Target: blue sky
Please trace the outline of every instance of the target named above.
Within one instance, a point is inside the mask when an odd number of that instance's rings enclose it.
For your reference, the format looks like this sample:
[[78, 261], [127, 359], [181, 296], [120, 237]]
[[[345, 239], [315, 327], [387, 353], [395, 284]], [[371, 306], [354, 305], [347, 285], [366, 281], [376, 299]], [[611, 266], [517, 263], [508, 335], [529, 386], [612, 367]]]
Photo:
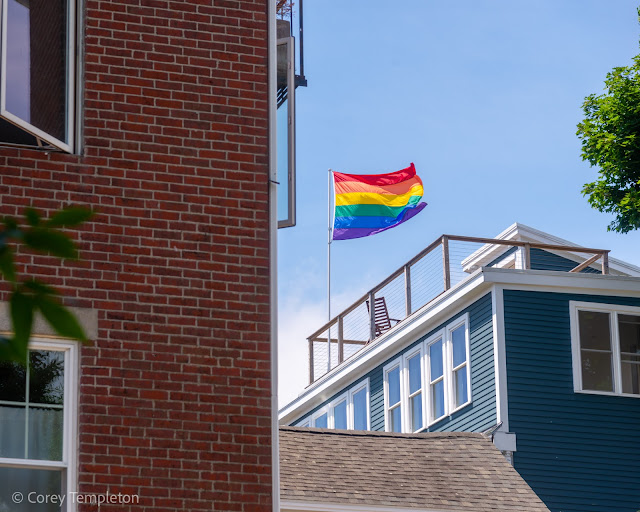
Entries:
[[310, 86], [297, 90], [297, 132], [298, 222], [295, 228], [278, 230], [280, 406], [296, 397], [306, 385], [307, 336], [326, 321], [327, 169], [352, 173], [381, 173], [399, 170], [413, 161], [424, 183], [427, 208], [410, 222], [376, 236], [332, 244], [332, 313], [344, 308], [443, 233], [491, 237], [517, 221], [585, 246], [610, 249], [612, 256], [640, 265], [640, 231], [621, 236], [605, 230], [612, 217], [592, 210], [580, 192], [583, 184], [593, 179], [597, 171], [581, 160], [576, 125], [582, 118], [581, 104], [588, 94], [602, 92], [605, 75], [613, 66], [627, 65], [639, 51], [640, 26], [636, 15], [637, 0], [579, 0], [525, 2], [518, 0], [435, 1], [325, 0], [320, 2], [306, 1], [304, 7], [305, 41], [305, 72]]

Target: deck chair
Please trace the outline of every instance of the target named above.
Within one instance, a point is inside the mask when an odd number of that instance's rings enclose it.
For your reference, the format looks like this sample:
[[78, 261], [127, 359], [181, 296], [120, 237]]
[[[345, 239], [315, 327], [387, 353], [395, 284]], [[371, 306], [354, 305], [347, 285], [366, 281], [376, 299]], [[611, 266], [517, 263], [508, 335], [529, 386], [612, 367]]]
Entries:
[[[390, 318], [387, 307], [385, 297], [376, 297], [374, 301], [374, 311], [375, 333], [376, 338], [391, 328], [392, 326], [391, 322], [395, 322], [396, 325], [401, 320]], [[368, 299], [366, 302], [368, 312], [370, 310], [370, 305]]]

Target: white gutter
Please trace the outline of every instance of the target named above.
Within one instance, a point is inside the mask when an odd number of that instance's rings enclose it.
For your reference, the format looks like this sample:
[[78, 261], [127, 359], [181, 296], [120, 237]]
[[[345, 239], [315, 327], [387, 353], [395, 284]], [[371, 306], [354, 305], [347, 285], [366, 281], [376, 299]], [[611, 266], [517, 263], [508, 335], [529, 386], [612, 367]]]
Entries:
[[271, 394], [271, 421], [272, 461], [271, 465], [272, 473], [272, 512], [280, 512], [279, 436], [278, 411], [278, 366], [277, 307], [278, 303], [277, 290], [277, 170], [276, 97], [277, 66], [276, 27], [276, 1], [268, 0], [268, 70], [269, 160], [269, 222], [270, 302]]

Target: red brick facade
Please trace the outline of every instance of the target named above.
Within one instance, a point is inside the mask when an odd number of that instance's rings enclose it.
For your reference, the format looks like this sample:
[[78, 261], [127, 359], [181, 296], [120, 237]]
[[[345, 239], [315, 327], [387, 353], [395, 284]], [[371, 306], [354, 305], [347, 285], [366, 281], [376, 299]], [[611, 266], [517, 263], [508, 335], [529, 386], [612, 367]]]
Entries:
[[[79, 492], [140, 494], [139, 506], [102, 505], [100, 511], [271, 510], [270, 339], [269, 286], [267, 0], [185, 1], [145, 0], [85, 0], [83, 148], [80, 155], [0, 147], [0, 214], [18, 215], [28, 204], [47, 212], [70, 203], [91, 205], [100, 214], [78, 233], [82, 262], [60, 265], [50, 258], [25, 256], [26, 270], [63, 290], [66, 305], [98, 310], [99, 339], [81, 348], [79, 402]], [[96, 510], [94, 505], [79, 510]]]

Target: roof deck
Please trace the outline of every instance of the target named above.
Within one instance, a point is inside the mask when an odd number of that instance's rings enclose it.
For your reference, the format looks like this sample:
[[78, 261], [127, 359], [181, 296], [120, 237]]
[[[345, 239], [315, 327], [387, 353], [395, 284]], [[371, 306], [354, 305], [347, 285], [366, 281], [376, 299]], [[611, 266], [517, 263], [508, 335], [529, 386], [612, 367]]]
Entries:
[[558, 239], [556, 244], [535, 241], [518, 235], [518, 226], [516, 224], [496, 238], [483, 238], [453, 235], [443, 235], [430, 244], [422, 251], [308, 337], [309, 351], [309, 385], [334, 369], [378, 338], [421, 309], [426, 307], [439, 296], [463, 282], [478, 268], [490, 266], [507, 269], [532, 270], [556, 270], [561, 272], [609, 274], [609, 250], [573, 246], [568, 242]]

